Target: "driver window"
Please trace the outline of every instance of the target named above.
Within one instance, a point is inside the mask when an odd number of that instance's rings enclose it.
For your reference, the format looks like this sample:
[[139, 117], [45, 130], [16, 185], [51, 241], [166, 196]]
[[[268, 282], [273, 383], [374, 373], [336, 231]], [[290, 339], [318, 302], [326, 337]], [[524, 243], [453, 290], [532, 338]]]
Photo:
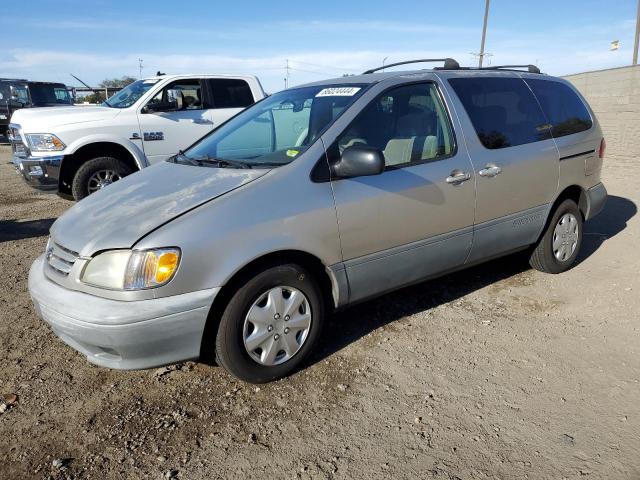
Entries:
[[438, 160], [453, 154], [454, 144], [451, 124], [435, 84], [430, 83], [403, 86], [387, 91], [370, 103], [338, 140], [340, 154], [349, 146], [364, 145], [376, 147], [384, 153], [385, 163], [388, 167], [398, 167]]
[[199, 110], [203, 108], [202, 97], [202, 91], [200, 81], [196, 79], [192, 80], [182, 80], [171, 83], [164, 88], [155, 96], [149, 101], [148, 105], [153, 106], [162, 106], [164, 111]]

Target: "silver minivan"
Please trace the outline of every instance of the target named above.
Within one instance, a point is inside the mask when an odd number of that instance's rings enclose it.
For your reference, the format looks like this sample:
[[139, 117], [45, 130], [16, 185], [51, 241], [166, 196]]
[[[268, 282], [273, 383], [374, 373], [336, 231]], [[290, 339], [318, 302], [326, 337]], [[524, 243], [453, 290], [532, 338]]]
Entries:
[[520, 250], [529, 250], [531, 267], [556, 274], [572, 266], [581, 246], [584, 222], [600, 212], [608, 196], [600, 178], [605, 143], [596, 118], [580, 94], [565, 80], [541, 74], [535, 67], [468, 69], [447, 58], [442, 68], [404, 72], [377, 72], [314, 83], [281, 91], [248, 108], [178, 155], [119, 181], [74, 205], [53, 224], [45, 253], [34, 262], [29, 275], [29, 288], [36, 310], [60, 338], [96, 364], [121, 369], [146, 368], [189, 359], [214, 358], [232, 374], [248, 382], [268, 382], [299, 369], [318, 340], [326, 313], [395, 289]]

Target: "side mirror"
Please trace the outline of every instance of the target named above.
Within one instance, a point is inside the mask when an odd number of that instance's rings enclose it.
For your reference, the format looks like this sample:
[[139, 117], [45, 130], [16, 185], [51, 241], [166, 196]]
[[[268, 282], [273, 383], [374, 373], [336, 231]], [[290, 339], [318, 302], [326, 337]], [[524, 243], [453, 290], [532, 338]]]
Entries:
[[167, 112], [174, 111], [178, 110], [176, 102], [153, 102], [146, 105], [142, 108], [142, 113], [146, 113]]
[[163, 95], [163, 99], [159, 101], [155, 101], [151, 100], [148, 104], [143, 107], [142, 112], [143, 113], [168, 112], [180, 110], [182, 109], [182, 93], [180, 89], [176, 89], [170, 88], [165, 91]]
[[361, 145], [355, 145], [345, 149], [339, 161], [331, 167], [332, 175], [341, 178], [349, 178], [353, 177], [377, 175], [383, 172], [385, 168], [385, 162], [383, 152], [377, 148]]

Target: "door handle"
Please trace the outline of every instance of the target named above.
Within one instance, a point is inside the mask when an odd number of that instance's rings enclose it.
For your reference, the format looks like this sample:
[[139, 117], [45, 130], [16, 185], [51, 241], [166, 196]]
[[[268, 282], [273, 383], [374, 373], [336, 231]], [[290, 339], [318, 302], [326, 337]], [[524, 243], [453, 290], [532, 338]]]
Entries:
[[470, 179], [471, 177], [470, 173], [457, 170], [455, 170], [445, 179], [448, 184], [458, 185]]
[[498, 166], [494, 164], [487, 164], [485, 167], [478, 172], [480, 176], [491, 178], [496, 176], [501, 173], [502, 169]]
[[201, 124], [212, 124], [214, 123], [210, 120], [206, 119], [191, 119], [192, 123]]

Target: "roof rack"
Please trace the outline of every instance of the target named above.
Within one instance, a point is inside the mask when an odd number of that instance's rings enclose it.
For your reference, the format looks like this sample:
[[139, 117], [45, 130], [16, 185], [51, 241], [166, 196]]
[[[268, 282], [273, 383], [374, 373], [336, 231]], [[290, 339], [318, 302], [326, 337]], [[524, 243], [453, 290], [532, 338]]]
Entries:
[[541, 74], [540, 70], [537, 66], [530, 64], [526, 65], [504, 65], [484, 67], [480, 70], [492, 70], [507, 69], [505, 70], [513, 69], [517, 69], [526, 68], [529, 73]]
[[451, 58], [441, 58], [437, 59], [423, 59], [404, 61], [386, 65], [365, 71], [362, 75], [373, 73], [377, 71], [392, 67], [403, 65], [416, 63], [437, 62], [444, 62], [442, 69], [449, 70], [455, 70], [460, 69], [460, 65], [455, 59]]

